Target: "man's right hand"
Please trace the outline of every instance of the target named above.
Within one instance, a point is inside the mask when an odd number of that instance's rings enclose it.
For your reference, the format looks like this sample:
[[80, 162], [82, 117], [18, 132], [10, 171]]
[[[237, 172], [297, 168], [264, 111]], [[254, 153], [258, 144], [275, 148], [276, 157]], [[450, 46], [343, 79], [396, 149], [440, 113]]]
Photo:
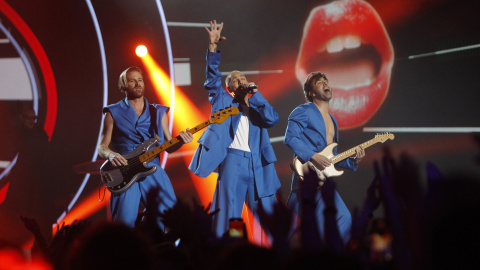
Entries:
[[108, 155], [108, 160], [115, 166], [119, 167], [128, 165], [128, 161], [121, 155], [118, 153], [113, 152]]
[[332, 164], [330, 159], [325, 156], [316, 153], [311, 157], [310, 162], [312, 162], [315, 167], [320, 170], [324, 170], [324, 169]]
[[212, 20], [214, 22], [210, 21], [210, 29], [207, 28], [209, 27], [205, 27], [206, 30], [209, 34], [209, 48], [210, 52], [216, 52], [217, 48], [219, 42], [226, 39], [226, 37], [220, 35], [223, 28], [223, 22], [221, 23], [219, 28], [217, 30], [217, 24], [216, 20]]

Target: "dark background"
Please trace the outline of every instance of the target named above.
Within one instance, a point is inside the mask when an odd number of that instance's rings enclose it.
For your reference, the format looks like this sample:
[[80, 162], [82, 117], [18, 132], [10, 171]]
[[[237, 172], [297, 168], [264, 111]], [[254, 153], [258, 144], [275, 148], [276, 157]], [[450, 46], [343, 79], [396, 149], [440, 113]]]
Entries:
[[[393, 45], [395, 57], [388, 95], [377, 113], [363, 126], [340, 131], [340, 152], [372, 138], [374, 133], [364, 132], [363, 127], [480, 127], [478, 101], [480, 97], [480, 48], [410, 60], [407, 56], [471, 45], [480, 44], [478, 15], [480, 4], [476, 1], [431, 0], [392, 1], [368, 0], [381, 17]], [[40, 194], [34, 203], [44, 206], [40, 212], [44, 217], [45, 228], [50, 227], [67, 208], [85, 176], [74, 171], [74, 166], [91, 160], [96, 148], [102, 119], [103, 95], [103, 82], [99, 43], [86, 1], [36, 0], [5, 0], [28, 25], [43, 47], [51, 64], [57, 88], [58, 106], [55, 129], [52, 135], [43, 180], [28, 184], [29, 188]], [[185, 22], [206, 23], [214, 19], [225, 24], [223, 34], [228, 39], [221, 43], [222, 56], [221, 71], [242, 70], [284, 70], [278, 75], [247, 75], [248, 80], [257, 82], [261, 90], [269, 86], [261, 83], [277, 78], [283, 83], [279, 89], [270, 89], [269, 100], [281, 117], [279, 123], [268, 131], [271, 137], [284, 136], [288, 115], [298, 105], [305, 102], [300, 84], [295, 77], [295, 61], [300, 44], [304, 23], [312, 8], [331, 1], [205, 1], [177, 0], [162, 2], [167, 22]], [[115, 1], [92, 1], [104, 40], [108, 77], [108, 105], [124, 98], [116, 87], [118, 76], [126, 67], [134, 65], [144, 67], [133, 51], [138, 44], [145, 44], [155, 61], [168, 72], [165, 39], [158, 10], [153, 0], [132, 1], [119, 0]], [[464, 171], [479, 174], [479, 168], [474, 158], [478, 152], [471, 133], [395, 133], [395, 140], [366, 149], [366, 157], [356, 172], [347, 172], [337, 180], [337, 189], [351, 211], [362, 205], [366, 189], [373, 177], [373, 161], [381, 158], [383, 146], [388, 146], [394, 157], [406, 152], [414, 157], [422, 173], [426, 163], [431, 162], [439, 167], [442, 173]], [[190, 58], [192, 85], [179, 87], [201, 110], [209, 112], [209, 106], [203, 84], [205, 77], [205, 55], [208, 43], [206, 31], [200, 27], [179, 27], [169, 26], [173, 58]], [[184, 162], [173, 159], [167, 162], [166, 170], [172, 181], [178, 198], [185, 200], [198, 197]], [[282, 142], [273, 144], [278, 160], [276, 168], [282, 183], [280, 198], [285, 201], [290, 190], [292, 152]], [[21, 101], [0, 101], [1, 111], [2, 149], [1, 160], [11, 160], [15, 153], [4, 138], [16, 116], [16, 109]], [[37, 61], [31, 60], [39, 75], [38, 84], [40, 88], [38, 125], [43, 126], [46, 111], [45, 90]], [[100, 190], [98, 176], [92, 174], [77, 204], [87, 196]], [[0, 13], [1, 23], [8, 27], [26, 52], [31, 50], [5, 15]], [[0, 44], [0, 57], [18, 57], [10, 44]], [[97, 220], [107, 218], [107, 209], [103, 208], [86, 218]], [[147, 98], [152, 102], [159, 102], [152, 90], [153, 86], [147, 81]], [[9, 189], [7, 196], [22, 197], [25, 192]], [[0, 180], [0, 189], [14, 178], [10, 176]], [[14, 214], [0, 222], [16, 222]], [[379, 216], [383, 215], [380, 208], [375, 214]]]

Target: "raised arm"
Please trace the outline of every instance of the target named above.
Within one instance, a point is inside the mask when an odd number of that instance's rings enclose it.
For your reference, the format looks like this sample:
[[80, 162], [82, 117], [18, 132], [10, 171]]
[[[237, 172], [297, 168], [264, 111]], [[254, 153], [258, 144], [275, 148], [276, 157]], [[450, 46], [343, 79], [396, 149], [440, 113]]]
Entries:
[[99, 145], [98, 150], [100, 157], [107, 159], [115, 166], [120, 166], [127, 165], [128, 161], [124, 157], [118, 153], [113, 151], [109, 147], [111, 141], [114, 123], [114, 120], [110, 112], [107, 111], [105, 114], [103, 128], [101, 136], [101, 142]]
[[218, 43], [227, 38], [223, 36], [221, 36], [221, 32], [223, 28], [223, 22], [221, 23], [219, 28], [217, 28], [217, 24], [216, 20], [212, 20], [214, 22], [210, 21], [210, 29], [207, 28], [209, 27], [205, 27], [206, 30], [209, 34], [209, 51], [215, 53], [217, 52]]
[[206, 82], [205, 80], [204, 86], [207, 91], [209, 95], [209, 101], [213, 104], [215, 99], [223, 90], [221, 79], [222, 75], [219, 71], [218, 68], [220, 64], [221, 55], [218, 49], [218, 43], [226, 38], [221, 36], [221, 32], [223, 28], [223, 23], [221, 23], [220, 28], [217, 29], [217, 24], [215, 20], [210, 22], [211, 29], [205, 28], [208, 33], [209, 37], [209, 47], [207, 53]]

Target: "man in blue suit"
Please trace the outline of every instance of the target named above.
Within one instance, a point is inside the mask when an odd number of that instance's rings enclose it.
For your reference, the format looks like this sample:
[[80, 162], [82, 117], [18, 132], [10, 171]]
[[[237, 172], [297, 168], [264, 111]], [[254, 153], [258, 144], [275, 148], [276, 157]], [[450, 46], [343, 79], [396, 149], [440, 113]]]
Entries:
[[[323, 170], [332, 164], [330, 159], [323, 155], [315, 154], [322, 150], [328, 145], [334, 142], [338, 142], [338, 125], [336, 120], [329, 112], [329, 102], [332, 97], [332, 89], [325, 74], [318, 72], [312, 72], [307, 77], [303, 87], [305, 96], [309, 103], [302, 104], [293, 110], [289, 117], [284, 142], [302, 162], [310, 161], [318, 170]], [[320, 189], [316, 193], [315, 201], [317, 225], [321, 236], [324, 236], [324, 214], [335, 214], [340, 235], [344, 243], [349, 242], [351, 226], [352, 221], [350, 212], [337, 192], [335, 192], [335, 205], [330, 208], [326, 208], [322, 200]], [[298, 214], [301, 203], [300, 192], [300, 179], [294, 174], [292, 177], [292, 190], [288, 199], [287, 203], [292, 210]], [[356, 156], [348, 158], [336, 164], [336, 166], [347, 169], [357, 170], [358, 164], [365, 155], [365, 150], [359, 146], [356, 150]], [[337, 156], [336, 147], [333, 154]]]
[[[255, 218], [262, 223], [257, 212], [260, 208], [267, 213], [271, 213], [276, 199], [275, 194], [280, 185], [274, 165], [276, 157], [272, 148], [267, 130], [278, 122], [279, 118], [275, 110], [262, 95], [253, 82], [248, 82], [244, 74], [238, 71], [231, 72], [225, 80], [227, 91], [223, 89], [221, 80], [222, 76], [218, 69], [221, 53], [217, 48], [219, 42], [227, 38], [221, 36], [223, 22], [217, 30], [217, 22], [212, 21], [210, 29], [206, 28], [209, 35], [210, 44], [207, 53], [206, 81], [204, 86], [208, 93], [209, 100], [212, 105], [212, 113], [233, 106], [239, 107], [240, 113], [230, 117], [220, 125], [209, 125], [199, 140], [199, 146], [188, 169], [200, 177], [206, 177], [214, 171], [218, 172], [217, 183], [212, 204], [212, 211], [220, 210], [213, 218], [214, 230], [219, 238], [229, 229], [229, 219], [241, 217], [244, 201]], [[260, 242], [261, 228], [253, 226], [253, 236], [256, 242]]]

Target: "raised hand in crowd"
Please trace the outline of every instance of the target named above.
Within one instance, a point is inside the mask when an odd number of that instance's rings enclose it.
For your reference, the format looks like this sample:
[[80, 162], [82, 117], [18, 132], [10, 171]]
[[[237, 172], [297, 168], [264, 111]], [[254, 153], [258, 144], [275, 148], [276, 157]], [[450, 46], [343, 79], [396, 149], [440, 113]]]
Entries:
[[160, 191], [160, 187], [153, 187], [147, 192], [146, 201], [146, 210], [138, 214], [137, 218], [135, 222], [135, 226], [134, 230], [144, 237], [150, 244], [150, 245], [154, 245], [165, 241], [165, 234], [158, 225], [157, 219], [160, 219], [160, 214], [158, 210], [160, 203], [160, 199], [161, 199], [158, 195]]
[[391, 167], [394, 164], [393, 159], [389, 159], [385, 156], [382, 160], [382, 166], [381, 168], [376, 160], [374, 163], [375, 175], [379, 180], [379, 188], [385, 209], [385, 217], [390, 223], [393, 237], [392, 248], [392, 252], [395, 259], [396, 266], [395, 267], [399, 269], [411, 269], [412, 264], [412, 260], [410, 252], [407, 247], [405, 230], [404, 229], [405, 222], [400, 205], [400, 200], [393, 188], [394, 176], [393, 177], [394, 172]]
[[[269, 233], [272, 239], [272, 248], [278, 252], [280, 259], [281, 257], [284, 261], [290, 257], [289, 236], [292, 229], [292, 224], [294, 216], [292, 210], [287, 207], [283, 202], [277, 201], [273, 207], [273, 213], [271, 214], [266, 213], [263, 209], [259, 209], [259, 215], [261, 219], [265, 221], [265, 228]], [[277, 192], [277, 196], [281, 197], [281, 193]]]
[[20, 216], [20, 218], [26, 228], [33, 234], [35, 238], [35, 242], [37, 243], [38, 247], [42, 252], [46, 252], [48, 245], [44, 236], [36, 219], [22, 216]]
[[188, 243], [197, 243], [205, 241], [212, 237], [211, 228], [211, 220], [213, 215], [217, 213], [216, 211], [212, 213], [208, 213], [210, 206], [204, 207], [194, 202], [193, 212], [187, 204], [179, 200], [174, 206], [173, 208], [169, 209], [163, 213], [159, 214], [167, 227], [171, 228], [172, 232], [182, 238], [182, 241]]
[[367, 232], [368, 228], [371, 223], [375, 210], [379, 207], [382, 201], [379, 195], [378, 186], [379, 181], [378, 177], [374, 177], [372, 181], [367, 190], [367, 196], [364, 203], [363, 207], [360, 212], [356, 208], [352, 215], [352, 227], [351, 238], [347, 246], [347, 252], [353, 254], [357, 257], [363, 261], [367, 261], [366, 255], [368, 247], [366, 242], [367, 236]]
[[300, 215], [301, 217], [301, 242], [302, 246], [305, 250], [316, 251], [321, 250], [323, 244], [322, 240], [317, 224], [315, 213], [317, 203], [316, 202], [316, 193], [319, 187], [319, 183], [314, 169], [312, 168], [309, 173], [304, 176], [304, 179], [301, 183], [300, 191], [301, 199], [301, 206], [302, 210]]
[[321, 188], [322, 199], [325, 205], [324, 215], [325, 229], [325, 248], [335, 253], [339, 254], [343, 252], [343, 245], [338, 228], [336, 220], [336, 216], [337, 210], [335, 206], [335, 182], [331, 178], [327, 178], [324, 182]]

